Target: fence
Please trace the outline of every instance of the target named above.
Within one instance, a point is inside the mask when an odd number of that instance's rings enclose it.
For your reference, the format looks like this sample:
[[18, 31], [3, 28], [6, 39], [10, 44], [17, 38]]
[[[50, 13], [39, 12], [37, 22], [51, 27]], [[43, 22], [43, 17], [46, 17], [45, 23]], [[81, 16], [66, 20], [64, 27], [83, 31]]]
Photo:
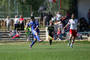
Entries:
[[[12, 42], [13, 41], [27, 41], [27, 36], [24, 31], [20, 31], [20, 37], [13, 39], [11, 39], [13, 38], [9, 36], [10, 32], [8, 31], [3, 31], [5, 32], [0, 31], [0, 42], [4, 42], [8, 41]], [[44, 42], [46, 39], [46, 31], [45, 30], [41, 30], [39, 36], [40, 36], [40, 40], [41, 38]], [[31, 32], [30, 34], [30, 41], [34, 40], [33, 39], [33, 36]]]

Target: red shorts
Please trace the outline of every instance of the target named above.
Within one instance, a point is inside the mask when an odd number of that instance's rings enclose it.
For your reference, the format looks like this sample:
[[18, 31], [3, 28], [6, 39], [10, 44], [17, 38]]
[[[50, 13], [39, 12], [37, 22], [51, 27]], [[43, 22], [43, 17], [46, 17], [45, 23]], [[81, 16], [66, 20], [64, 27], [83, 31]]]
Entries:
[[71, 35], [76, 37], [77, 35], [77, 31], [75, 30], [70, 29], [70, 34], [73, 34]]

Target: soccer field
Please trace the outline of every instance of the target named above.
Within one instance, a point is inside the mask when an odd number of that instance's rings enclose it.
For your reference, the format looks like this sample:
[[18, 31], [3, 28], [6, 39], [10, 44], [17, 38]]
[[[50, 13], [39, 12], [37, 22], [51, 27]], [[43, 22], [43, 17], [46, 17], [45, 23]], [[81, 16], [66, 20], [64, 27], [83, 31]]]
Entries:
[[27, 42], [29, 43], [23, 42], [19, 42], [15, 43], [17, 42], [9, 43], [0, 43], [0, 60], [90, 60], [90, 42], [85, 41], [83, 42], [76, 42], [74, 46], [74, 48], [71, 48], [67, 46], [67, 42], [53, 42], [53, 45], [51, 46], [47, 43], [49, 42], [46, 42], [36, 43], [31, 50], [31, 48], [29, 48], [29, 44], [31, 43]]

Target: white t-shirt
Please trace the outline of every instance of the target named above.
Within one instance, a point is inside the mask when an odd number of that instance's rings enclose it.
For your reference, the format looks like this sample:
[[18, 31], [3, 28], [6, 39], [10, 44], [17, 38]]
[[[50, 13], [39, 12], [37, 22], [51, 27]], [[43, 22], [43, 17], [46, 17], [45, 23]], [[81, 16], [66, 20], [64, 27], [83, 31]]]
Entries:
[[70, 19], [68, 23], [70, 25], [70, 29], [75, 30], [77, 30], [77, 24], [78, 20], [76, 19], [72, 20], [74, 19]]
[[14, 19], [14, 24], [18, 24], [19, 23], [19, 19], [17, 18]]
[[11, 20], [12, 19], [6, 18], [5, 20], [7, 24], [10, 24]]
[[61, 14], [56, 14], [56, 20], [60, 20], [62, 16]]

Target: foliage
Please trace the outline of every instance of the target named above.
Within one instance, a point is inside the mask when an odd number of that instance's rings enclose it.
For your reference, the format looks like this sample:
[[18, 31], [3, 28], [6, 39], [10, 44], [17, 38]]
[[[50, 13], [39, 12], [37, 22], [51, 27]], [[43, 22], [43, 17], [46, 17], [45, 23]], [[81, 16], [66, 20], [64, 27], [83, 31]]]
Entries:
[[69, 11], [70, 13], [74, 13], [77, 14], [77, 0], [61, 0], [61, 9], [60, 6], [60, 0], [56, 0], [56, 3], [48, 2], [50, 1], [46, 0], [45, 3], [45, 4], [48, 8], [48, 11], [51, 11], [53, 13], [54, 11], [54, 13], [58, 11], [60, 11], [64, 14], [68, 13], [66, 12]]
[[70, 10], [72, 14], [73, 12], [77, 14], [77, 8], [76, 10], [77, 6], [76, 7], [77, 0], [61, 0], [61, 10], [60, 7], [60, 0], [56, 0], [56, 3], [51, 3], [47, 0], [0, 0], [0, 14], [3, 15], [3, 13], [5, 17], [5, 15], [9, 15], [12, 16], [18, 14], [16, 15], [21, 15], [29, 17], [32, 11], [36, 14], [38, 15], [38, 13], [37, 13], [40, 6], [43, 5], [47, 7], [47, 11], [52, 11], [50, 12], [54, 13], [58, 11], [63, 11], [64, 13], [65, 14], [67, 10]]
[[[68, 9], [69, 11], [69, 1], [71, 0], [61, 0], [61, 4], [60, 3], [60, 0], [56, 0], [56, 3], [48, 2], [50, 1], [46, 0], [44, 5], [45, 5], [49, 8], [46, 10], [50, 11], [55, 14], [55, 12], [60, 11], [65, 14]], [[61, 7], [60, 9], [60, 4], [61, 6]]]
[[[10, 15], [11, 16], [17, 14], [27, 16], [27, 15], [30, 16], [30, 13], [33, 11], [35, 11], [35, 12], [39, 10], [38, 9], [42, 4], [44, 0], [38, 0], [40, 1], [36, 0], [0, 0], [0, 13], [3, 12], [5, 12], [2, 14], [6, 15]], [[31, 10], [32, 10], [32, 11], [31, 11]]]

